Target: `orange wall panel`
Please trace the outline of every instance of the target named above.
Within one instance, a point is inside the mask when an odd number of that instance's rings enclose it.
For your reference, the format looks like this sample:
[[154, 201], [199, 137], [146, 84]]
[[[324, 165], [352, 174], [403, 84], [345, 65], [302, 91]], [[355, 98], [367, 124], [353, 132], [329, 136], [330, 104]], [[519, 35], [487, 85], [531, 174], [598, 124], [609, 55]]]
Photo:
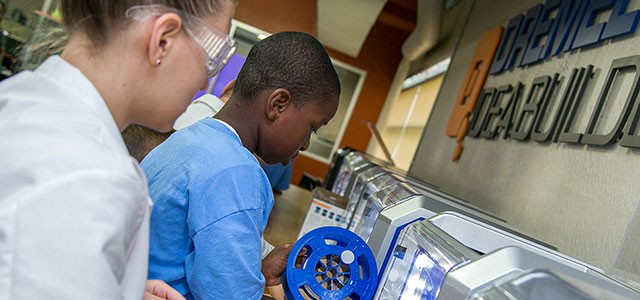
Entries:
[[263, 30], [272, 33], [284, 31], [299, 31], [308, 33], [317, 37], [317, 1], [313, 0], [240, 0], [236, 10], [235, 19]]
[[308, 173], [308, 174], [321, 180], [324, 180], [324, 176], [325, 176], [329, 169], [329, 165], [303, 155], [299, 155], [295, 160], [294, 165], [292, 170], [292, 174], [291, 183], [297, 185], [302, 178], [304, 173]]
[[361, 151], [366, 151], [371, 135], [366, 125], [366, 121], [371, 121], [374, 125], [377, 121], [386, 98], [398, 65], [402, 57], [400, 48], [408, 35], [408, 33], [380, 23], [375, 23], [357, 58], [351, 58], [341, 53], [329, 50], [332, 57], [367, 71], [366, 79], [340, 145], [348, 146]]

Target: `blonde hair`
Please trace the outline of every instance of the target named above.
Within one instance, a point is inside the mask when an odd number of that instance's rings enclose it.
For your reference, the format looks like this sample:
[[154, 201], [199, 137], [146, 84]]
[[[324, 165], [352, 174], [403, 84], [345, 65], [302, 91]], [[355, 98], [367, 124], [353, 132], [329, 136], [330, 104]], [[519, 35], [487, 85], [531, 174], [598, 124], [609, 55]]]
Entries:
[[28, 42], [22, 45], [19, 49], [19, 61], [18, 70], [33, 70], [43, 61], [48, 57], [52, 55], [61, 53], [68, 40], [67, 34], [62, 26], [55, 26], [45, 27], [33, 32]]
[[30, 70], [34, 69], [49, 56], [62, 53], [70, 35], [82, 30], [90, 39], [94, 49], [98, 49], [120, 30], [126, 26], [130, 20], [124, 16], [128, 8], [138, 5], [145, 5], [158, 4], [177, 9], [194, 16], [202, 18], [218, 14], [225, 5], [235, 5], [238, 0], [61, 0], [60, 7], [64, 26], [54, 26], [57, 24], [42, 28], [33, 34], [29, 41], [20, 48], [18, 70]]
[[207, 17], [214, 16], [220, 12], [225, 5], [235, 4], [238, 0], [61, 0], [61, 7], [64, 25], [70, 36], [79, 30], [84, 31], [96, 48], [107, 41], [121, 29], [127, 25], [129, 21], [125, 16], [126, 11], [131, 7], [139, 5], [161, 5], [182, 11], [190, 15], [202, 18]]

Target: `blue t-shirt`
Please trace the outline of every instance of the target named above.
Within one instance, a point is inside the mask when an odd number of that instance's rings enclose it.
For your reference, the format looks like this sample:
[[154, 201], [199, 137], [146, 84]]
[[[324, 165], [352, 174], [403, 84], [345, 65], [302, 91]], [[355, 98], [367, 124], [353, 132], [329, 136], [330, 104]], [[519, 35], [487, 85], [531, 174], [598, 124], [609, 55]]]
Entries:
[[279, 163], [274, 165], [262, 164], [262, 167], [266, 174], [273, 190], [285, 190], [289, 188], [290, 183], [292, 175], [292, 171], [293, 161], [288, 164], [290, 165], [285, 166]]
[[148, 178], [149, 191], [154, 204], [151, 217], [149, 273], [149, 279], [162, 279], [189, 299], [262, 299], [265, 280], [261, 272], [261, 237], [274, 201], [269, 182], [256, 158], [242, 144], [238, 136], [223, 123], [212, 118], [205, 118], [192, 126], [176, 132], [148, 155], [141, 164]]

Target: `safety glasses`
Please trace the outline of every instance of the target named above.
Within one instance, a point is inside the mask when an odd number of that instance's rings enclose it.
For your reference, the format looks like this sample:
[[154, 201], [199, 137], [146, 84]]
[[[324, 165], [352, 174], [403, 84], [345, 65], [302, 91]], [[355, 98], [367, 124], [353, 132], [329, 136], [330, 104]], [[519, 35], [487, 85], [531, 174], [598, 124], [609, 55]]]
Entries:
[[162, 5], [139, 5], [131, 7], [126, 11], [125, 16], [130, 19], [141, 19], [148, 16], [157, 15], [172, 12], [178, 14], [183, 22], [185, 30], [192, 39], [202, 47], [208, 58], [206, 66], [208, 77], [212, 77], [218, 74], [234, 53], [236, 49], [236, 43], [230, 36], [206, 25], [202, 19], [188, 14], [182, 11]]

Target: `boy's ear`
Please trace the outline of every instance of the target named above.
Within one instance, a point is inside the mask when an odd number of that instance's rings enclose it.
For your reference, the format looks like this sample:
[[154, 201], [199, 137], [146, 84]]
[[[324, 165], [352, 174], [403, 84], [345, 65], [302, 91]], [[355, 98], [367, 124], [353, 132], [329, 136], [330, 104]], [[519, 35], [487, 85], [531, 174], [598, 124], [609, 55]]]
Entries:
[[282, 88], [277, 88], [270, 93], [267, 102], [267, 116], [269, 120], [274, 121], [285, 111], [292, 105], [292, 100], [290, 92], [286, 89]]
[[166, 13], [161, 16], [153, 23], [150, 40], [149, 41], [148, 59], [152, 65], [157, 65], [161, 63], [163, 57], [167, 55], [173, 46], [176, 39], [180, 32], [183, 25], [179, 16], [174, 13]]

